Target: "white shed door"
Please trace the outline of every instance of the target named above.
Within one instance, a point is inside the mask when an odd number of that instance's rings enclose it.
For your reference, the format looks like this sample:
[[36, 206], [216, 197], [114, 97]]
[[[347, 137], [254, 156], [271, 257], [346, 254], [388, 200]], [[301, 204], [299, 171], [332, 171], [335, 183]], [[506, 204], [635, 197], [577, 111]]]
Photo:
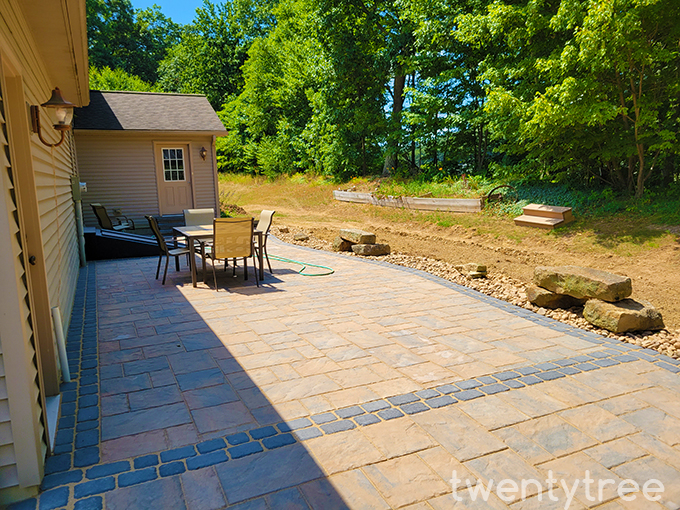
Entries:
[[183, 209], [193, 209], [193, 200], [191, 184], [191, 176], [188, 145], [158, 144], [156, 157], [159, 187], [159, 203], [161, 215], [182, 213]]

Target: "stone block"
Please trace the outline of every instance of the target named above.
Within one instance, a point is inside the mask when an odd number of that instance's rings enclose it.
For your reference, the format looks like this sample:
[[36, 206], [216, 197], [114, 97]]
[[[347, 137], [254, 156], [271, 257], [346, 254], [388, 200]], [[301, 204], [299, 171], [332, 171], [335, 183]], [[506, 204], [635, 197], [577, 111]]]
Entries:
[[373, 244], [376, 242], [376, 238], [375, 234], [357, 229], [341, 229], [339, 237], [353, 244]]
[[527, 299], [533, 304], [542, 308], [557, 309], [557, 308], [566, 309], [576, 306], [580, 306], [584, 304], [587, 299], [578, 299], [569, 295], [555, 293], [543, 288], [531, 285], [525, 289], [526, 291]]
[[471, 278], [486, 278], [487, 274], [487, 269], [486, 265], [479, 264], [474, 262], [454, 266], [460, 273]]
[[342, 239], [339, 235], [333, 240], [333, 250], [340, 252], [352, 251], [351, 246], [352, 248], [352, 242]]
[[387, 244], [352, 244], [352, 250], [355, 254], [365, 256], [379, 256], [386, 255], [390, 254], [390, 246]]
[[642, 300], [625, 299], [616, 303], [611, 303], [594, 299], [587, 302], [583, 312], [584, 318], [594, 325], [615, 333], [621, 333], [631, 331], [658, 330], [664, 328], [663, 318], [650, 302]]
[[306, 241], [310, 238], [309, 237], [307, 234], [303, 233], [298, 233], [294, 235], [294, 240], [297, 241], [302, 241], [300, 242]]
[[555, 267], [537, 266], [534, 272], [534, 284], [540, 287], [559, 294], [566, 294], [579, 299], [592, 298], [610, 302], [615, 302], [630, 296], [632, 292], [632, 282], [630, 278], [599, 270], [577, 266], [565, 266]]

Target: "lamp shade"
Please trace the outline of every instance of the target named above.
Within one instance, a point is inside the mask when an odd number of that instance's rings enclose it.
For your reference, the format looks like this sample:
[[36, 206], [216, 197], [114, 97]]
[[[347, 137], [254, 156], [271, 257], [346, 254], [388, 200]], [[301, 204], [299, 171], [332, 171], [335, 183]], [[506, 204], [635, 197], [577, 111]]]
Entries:
[[64, 99], [58, 87], [52, 91], [52, 97], [46, 102], [41, 105], [43, 107], [48, 108], [55, 126], [69, 126], [72, 120], [74, 104]]

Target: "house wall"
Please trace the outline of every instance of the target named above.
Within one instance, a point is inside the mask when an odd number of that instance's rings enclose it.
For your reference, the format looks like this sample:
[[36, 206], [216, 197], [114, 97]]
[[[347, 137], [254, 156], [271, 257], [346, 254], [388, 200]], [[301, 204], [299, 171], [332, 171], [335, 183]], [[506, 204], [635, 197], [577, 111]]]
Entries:
[[[125, 133], [75, 130], [80, 181], [87, 183], [87, 191], [82, 196], [85, 226], [97, 227], [98, 223], [90, 207], [89, 203], [101, 203], [112, 217], [113, 209], [121, 209], [123, 214], [134, 220], [136, 225], [146, 226], [145, 214], [159, 215], [158, 187], [153, 143], [185, 143], [190, 145], [190, 155], [194, 208], [213, 208], [217, 211], [219, 207], [216, 195], [216, 171], [212, 156], [212, 135], [123, 132]], [[199, 155], [202, 146], [209, 150], [205, 162]]]
[[[65, 331], [69, 325], [79, 269], [75, 216], [70, 184], [73, 165], [71, 139], [56, 148], [45, 147], [31, 130], [27, 105], [38, 105], [49, 99], [51, 90], [61, 82], [72, 90], [78, 89], [75, 68], [58, 77], [46, 62], [34, 37], [36, 28], [26, 21], [23, 0], [0, 0], [0, 94], [2, 98], [2, 112], [0, 150], [0, 279], [3, 287], [0, 296], [0, 506], [36, 493], [42, 478], [45, 456], [48, 450], [44, 398], [59, 393], [59, 370], [50, 309], [56, 305], [61, 309]], [[72, 23], [84, 22], [84, 3], [77, 0], [54, 0], [46, 5], [57, 8], [63, 19], [52, 18], [49, 25], [64, 31], [64, 39], [53, 39], [55, 46], [69, 40], [66, 34]], [[45, 138], [53, 143], [59, 140], [42, 108], [41, 121]], [[71, 52], [64, 61], [74, 63], [82, 47], [81, 41], [74, 41], [71, 34]], [[81, 97], [66, 97], [75, 103], [82, 104]], [[37, 1], [28, 8], [39, 10], [41, 1]], [[86, 74], [87, 66], [84, 57], [79, 63]]]

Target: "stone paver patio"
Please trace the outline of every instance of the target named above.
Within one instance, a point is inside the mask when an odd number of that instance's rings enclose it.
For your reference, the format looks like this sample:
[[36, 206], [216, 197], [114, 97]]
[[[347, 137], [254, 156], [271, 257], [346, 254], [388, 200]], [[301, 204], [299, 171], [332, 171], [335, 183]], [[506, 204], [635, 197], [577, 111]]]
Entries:
[[[272, 239], [270, 253], [333, 267], [337, 273], [327, 277], [302, 277], [293, 266], [277, 262], [261, 287], [230, 272], [220, 274], [220, 293], [202, 285], [192, 289], [188, 271], [172, 272], [165, 287], [154, 279], [156, 258], [96, 262], [83, 269], [67, 345], [76, 380], [65, 385], [55, 452], [47, 461], [42, 495], [11, 508], [139, 509], [392, 508], [431, 509], [678, 508], [680, 493], [680, 363], [657, 353], [579, 330], [415, 270], [286, 245]], [[653, 503], [640, 492], [650, 478], [660, 481], [665, 489]], [[490, 486], [490, 495], [483, 501], [482, 491]], [[556, 487], [549, 494], [550, 474]]]

